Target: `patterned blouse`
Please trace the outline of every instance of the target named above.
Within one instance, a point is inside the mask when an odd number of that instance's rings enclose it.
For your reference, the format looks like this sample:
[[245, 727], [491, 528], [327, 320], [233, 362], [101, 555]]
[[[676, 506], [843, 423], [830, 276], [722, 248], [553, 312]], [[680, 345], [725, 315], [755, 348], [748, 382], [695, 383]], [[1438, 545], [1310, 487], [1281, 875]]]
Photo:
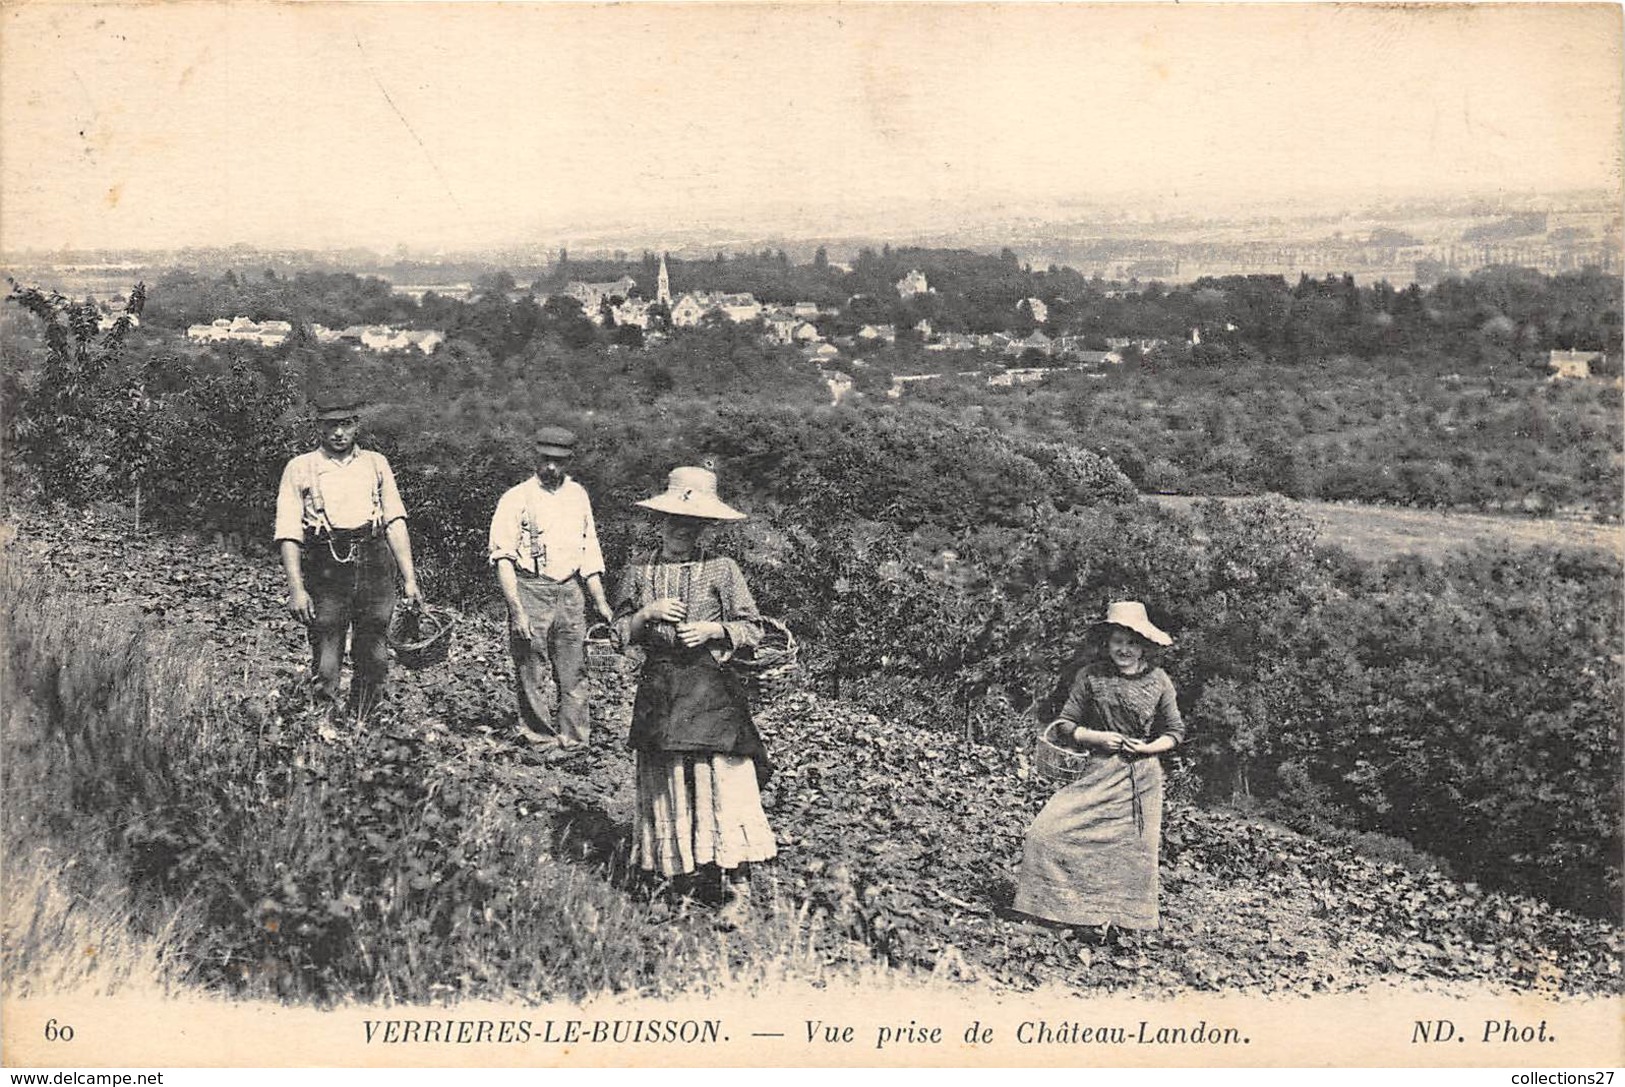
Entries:
[[1185, 726], [1177, 704], [1175, 687], [1167, 673], [1155, 666], [1133, 677], [1123, 675], [1110, 663], [1092, 663], [1084, 668], [1073, 683], [1060, 717], [1090, 729], [1117, 732], [1136, 739], [1154, 739], [1161, 735], [1171, 736], [1178, 744], [1185, 740]]
[[[684, 602], [688, 622], [721, 622], [729, 643], [725, 647], [713, 642], [708, 647], [720, 661], [759, 643], [763, 634], [757, 607], [743, 575], [733, 558], [710, 557], [688, 562], [648, 562], [631, 565], [623, 573], [615, 592], [613, 627], [621, 646], [631, 642], [631, 615], [653, 600], [675, 596]], [[663, 621], [646, 622], [637, 640], [654, 650], [683, 648], [676, 635], [676, 624]]]

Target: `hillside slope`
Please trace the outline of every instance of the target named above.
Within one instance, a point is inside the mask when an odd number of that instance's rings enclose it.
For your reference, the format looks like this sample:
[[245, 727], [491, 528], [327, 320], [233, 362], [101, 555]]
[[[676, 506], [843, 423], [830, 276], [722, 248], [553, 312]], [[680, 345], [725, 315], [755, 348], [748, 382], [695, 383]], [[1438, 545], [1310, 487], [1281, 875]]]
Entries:
[[[1190, 990], [1308, 993], [1372, 987], [1472, 984], [1501, 989], [1578, 993], [1622, 991], [1620, 930], [1525, 898], [1490, 892], [1424, 867], [1381, 862], [1233, 812], [1195, 807], [1173, 792], [1165, 825], [1162, 930], [1109, 947], [1025, 922], [1006, 913], [1025, 826], [1048, 794], [1026, 771], [1024, 753], [962, 743], [957, 735], [898, 727], [852, 705], [803, 691], [765, 708], [759, 719], [780, 770], [765, 798], [782, 854], [756, 877], [769, 891], [755, 924], [767, 930], [792, 926], [814, 955], [830, 965], [883, 962], [898, 970], [1018, 991], [1040, 985], [1159, 994]], [[626, 904], [616, 938], [641, 942], [645, 958], [669, 974], [684, 975], [686, 950], [713, 942], [710, 911], [640, 894], [624, 863], [632, 806], [632, 761], [624, 747], [633, 679], [632, 662], [601, 649], [593, 653], [595, 742], [576, 763], [550, 767], [509, 738], [513, 705], [500, 617], [493, 610], [464, 620], [447, 664], [415, 673], [396, 668], [396, 697], [362, 735], [322, 728], [293, 698], [305, 663], [303, 633], [281, 612], [281, 576], [268, 554], [245, 558], [206, 542], [139, 537], [107, 519], [23, 517], [9, 546], [35, 579], [104, 614], [136, 614], [192, 637], [240, 689], [233, 697], [267, 759], [313, 766], [325, 749], [345, 768], [344, 751], [383, 750], [394, 774], [448, 773], [485, 800], [481, 818], [520, 828], [572, 871], [572, 886], [593, 902]], [[641, 981], [606, 979], [605, 986], [685, 986], [686, 975]], [[241, 901], [268, 899], [276, 886], [232, 888]], [[479, 992], [467, 979], [439, 978], [433, 988]], [[730, 953], [736, 959], [758, 945], [739, 938]], [[480, 879], [503, 883], [523, 873], [497, 871]]]

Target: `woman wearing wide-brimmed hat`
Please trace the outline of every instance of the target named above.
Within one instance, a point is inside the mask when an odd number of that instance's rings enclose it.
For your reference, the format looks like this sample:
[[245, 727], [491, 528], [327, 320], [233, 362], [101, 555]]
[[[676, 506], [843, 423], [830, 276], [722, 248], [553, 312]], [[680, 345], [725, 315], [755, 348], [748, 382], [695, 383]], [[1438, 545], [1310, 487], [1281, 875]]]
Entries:
[[647, 652], [635, 699], [629, 745], [636, 753], [636, 811], [633, 854], [642, 870], [675, 879], [711, 865], [721, 871], [728, 896], [727, 918], [737, 922], [749, 908], [748, 865], [775, 857], [776, 844], [761, 804], [758, 771], [768, 765], [741, 681], [723, 666], [732, 655], [757, 644], [763, 636], [756, 605], [740, 569], [731, 558], [707, 555], [703, 542], [715, 524], [746, 519], [717, 496], [716, 475], [701, 467], [678, 467], [670, 473], [665, 492], [635, 504], [661, 515], [661, 544], [657, 555], [628, 567], [617, 590], [614, 627], [622, 644], [641, 643]]
[[1062, 925], [1147, 930], [1158, 926], [1158, 864], [1164, 775], [1158, 757], [1184, 741], [1185, 729], [1171, 678], [1148, 659], [1155, 649], [1173, 644], [1171, 638], [1151, 622], [1141, 602], [1112, 602], [1095, 633], [1104, 637], [1104, 659], [1085, 666], [1073, 683], [1058, 720], [1050, 724], [1055, 734], [1090, 755], [1080, 778], [1054, 795], [1028, 829], [1014, 904], [1019, 912]]

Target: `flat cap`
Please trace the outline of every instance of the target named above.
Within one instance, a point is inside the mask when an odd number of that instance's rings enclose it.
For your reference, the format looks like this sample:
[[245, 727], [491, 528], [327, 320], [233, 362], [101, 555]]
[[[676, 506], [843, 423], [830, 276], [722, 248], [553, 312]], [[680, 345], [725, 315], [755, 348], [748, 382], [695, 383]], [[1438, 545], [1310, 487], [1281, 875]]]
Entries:
[[313, 400], [316, 419], [321, 421], [353, 418], [358, 415], [367, 402], [360, 395], [344, 393], [345, 394], [330, 394], [318, 397]]
[[576, 436], [571, 430], [555, 426], [544, 426], [535, 431], [535, 449], [539, 454], [557, 457], [568, 457], [573, 455]]

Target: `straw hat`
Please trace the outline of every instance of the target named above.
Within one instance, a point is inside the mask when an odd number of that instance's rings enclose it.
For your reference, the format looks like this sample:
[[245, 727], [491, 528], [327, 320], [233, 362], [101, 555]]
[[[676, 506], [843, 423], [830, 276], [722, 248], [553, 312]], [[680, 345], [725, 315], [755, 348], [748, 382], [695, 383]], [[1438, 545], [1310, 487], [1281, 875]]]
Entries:
[[723, 503], [717, 496], [717, 481], [714, 473], [701, 467], [683, 466], [670, 471], [666, 491], [649, 499], [636, 502], [637, 506], [661, 513], [723, 521], [737, 521], [746, 519], [746, 515]]
[[1144, 604], [1137, 601], [1122, 601], [1109, 604], [1104, 618], [1097, 625], [1119, 626], [1134, 632], [1153, 644], [1164, 647], [1172, 645], [1173, 638], [1150, 622]]

